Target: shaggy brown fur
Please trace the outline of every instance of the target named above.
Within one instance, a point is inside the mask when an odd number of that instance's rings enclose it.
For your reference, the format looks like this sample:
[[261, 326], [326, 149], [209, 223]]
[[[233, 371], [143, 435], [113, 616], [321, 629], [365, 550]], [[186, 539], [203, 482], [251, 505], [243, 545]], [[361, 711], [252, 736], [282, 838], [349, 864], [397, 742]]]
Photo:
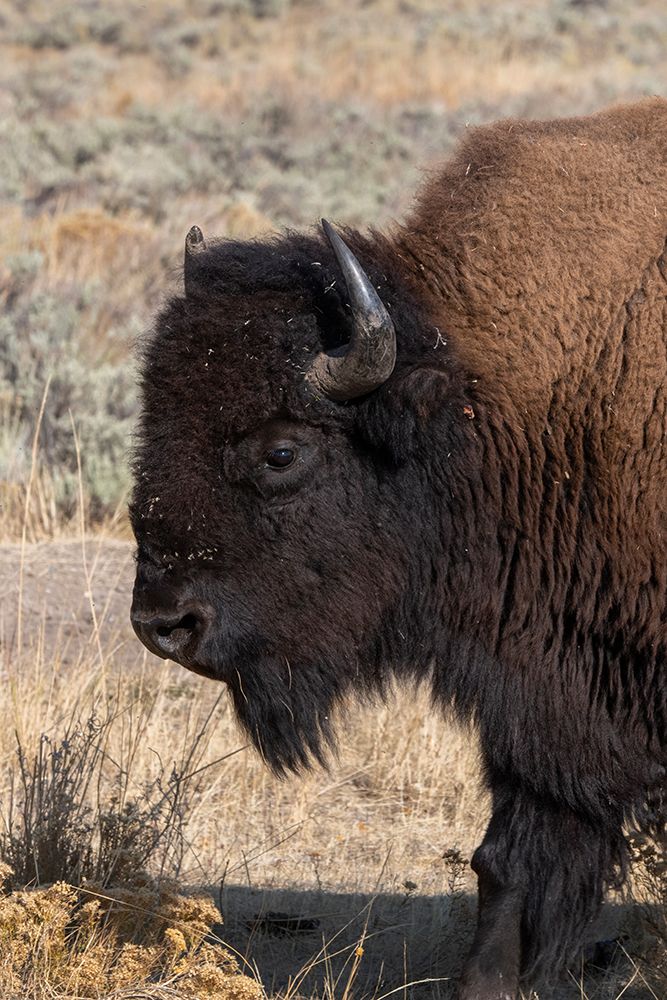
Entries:
[[[470, 131], [453, 160], [428, 183], [408, 221], [388, 235], [345, 233], [392, 315], [399, 343], [396, 370], [381, 389], [344, 405], [314, 397], [302, 376], [317, 352], [345, 342], [350, 334], [344, 286], [330, 248], [320, 237], [291, 235], [269, 243], [215, 245], [203, 254], [196, 289], [168, 306], [146, 351], [142, 434], [132, 515], [140, 550], [134, 615], [194, 610], [203, 635], [178, 656], [183, 664], [228, 682], [242, 723], [276, 771], [305, 766], [332, 739], [330, 711], [345, 694], [382, 691], [392, 676], [429, 678], [438, 701], [478, 724], [495, 812], [473, 864], [480, 877], [480, 926], [461, 987], [466, 1000], [497, 1000], [514, 996], [520, 971], [528, 978], [560, 971], [572, 958], [608, 884], [625, 872], [624, 820], [664, 823], [652, 809], [664, 792], [667, 756], [667, 101], [653, 100], [586, 118], [544, 123], [506, 122]], [[271, 475], [261, 461], [267, 450], [287, 441], [301, 455], [293, 473]]]

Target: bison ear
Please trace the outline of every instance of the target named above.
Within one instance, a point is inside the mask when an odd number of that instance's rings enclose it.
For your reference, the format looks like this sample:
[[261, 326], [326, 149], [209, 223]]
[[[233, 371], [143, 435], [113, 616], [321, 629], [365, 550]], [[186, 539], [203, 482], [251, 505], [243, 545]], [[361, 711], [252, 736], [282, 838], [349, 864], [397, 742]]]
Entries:
[[207, 247], [202, 231], [198, 226], [194, 225], [189, 231], [185, 240], [184, 267], [184, 285], [186, 297], [192, 294], [200, 276], [202, 257], [206, 253]]
[[450, 410], [454, 389], [448, 372], [426, 366], [414, 366], [399, 374], [385, 392], [369, 397], [367, 404], [359, 414], [361, 433], [369, 444], [396, 465], [404, 464], [423, 445], [427, 448], [435, 426]]

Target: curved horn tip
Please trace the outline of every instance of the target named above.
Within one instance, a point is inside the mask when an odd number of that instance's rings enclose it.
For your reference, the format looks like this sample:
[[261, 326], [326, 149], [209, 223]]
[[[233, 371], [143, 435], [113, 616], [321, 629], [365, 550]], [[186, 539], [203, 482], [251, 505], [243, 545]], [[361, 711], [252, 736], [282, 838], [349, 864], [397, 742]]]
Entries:
[[351, 258], [356, 261], [354, 255], [337, 231], [326, 219], [322, 218], [321, 223], [323, 231], [339, 262], [342, 264], [342, 258]]
[[187, 234], [185, 244], [186, 242], [186, 251], [193, 253], [198, 253], [206, 250], [206, 243], [201, 229], [197, 225], [193, 225]]
[[343, 401], [368, 394], [388, 380], [393, 370], [396, 359], [396, 334], [392, 320], [376, 289], [351, 249], [327, 221], [321, 219], [322, 228], [343, 274], [353, 320], [353, 331], [346, 353], [333, 355], [322, 352], [314, 361], [307, 377], [318, 392], [336, 401]]

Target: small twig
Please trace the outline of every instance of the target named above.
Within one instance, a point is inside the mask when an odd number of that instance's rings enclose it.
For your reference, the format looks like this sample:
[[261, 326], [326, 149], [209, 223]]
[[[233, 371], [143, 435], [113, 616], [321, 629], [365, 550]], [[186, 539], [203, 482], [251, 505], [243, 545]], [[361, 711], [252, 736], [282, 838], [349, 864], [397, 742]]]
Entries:
[[71, 424], [76, 456], [77, 470], [78, 501], [81, 538], [82, 561], [87, 594], [93, 625], [94, 638], [96, 642], [102, 677], [102, 689], [106, 694], [106, 682], [105, 659], [102, 647], [100, 632], [93, 596], [92, 585], [92, 577], [87, 558], [85, 534], [85, 505], [80, 445], [72, 412], [68, 410]]

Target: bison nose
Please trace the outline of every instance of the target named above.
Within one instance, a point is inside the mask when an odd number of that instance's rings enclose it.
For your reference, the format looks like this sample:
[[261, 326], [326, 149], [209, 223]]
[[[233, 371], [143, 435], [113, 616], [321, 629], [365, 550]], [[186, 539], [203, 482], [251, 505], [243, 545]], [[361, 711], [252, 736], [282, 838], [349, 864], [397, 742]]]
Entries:
[[204, 606], [189, 603], [187, 607], [177, 608], [173, 613], [147, 614], [133, 609], [131, 619], [134, 630], [142, 642], [156, 655], [180, 661], [191, 661], [196, 655], [196, 651], [209, 628], [211, 619], [210, 613]]

